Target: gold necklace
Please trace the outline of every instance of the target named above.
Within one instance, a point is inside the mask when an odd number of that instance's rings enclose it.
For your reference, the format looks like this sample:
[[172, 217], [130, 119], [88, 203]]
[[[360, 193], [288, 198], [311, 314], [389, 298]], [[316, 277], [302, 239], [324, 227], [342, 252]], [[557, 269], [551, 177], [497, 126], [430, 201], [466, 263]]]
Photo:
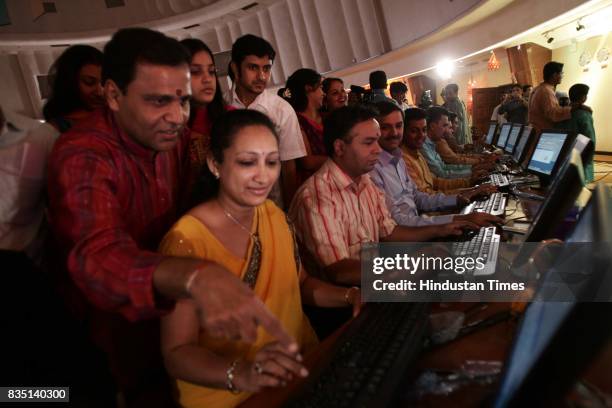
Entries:
[[[222, 207], [225, 216], [249, 234], [253, 241], [253, 248], [243, 280], [252, 290], [255, 286], [259, 271], [261, 260], [261, 244], [257, 232], [258, 226], [257, 224], [255, 234], [253, 233], [247, 228], [230, 213]], [[254, 216], [257, 216], [256, 209]]]
[[227, 217], [233, 222], [248, 233], [254, 240], [258, 239], [256, 235], [254, 234], [230, 213], [226, 210], [222, 208], [223, 211], [226, 216]]

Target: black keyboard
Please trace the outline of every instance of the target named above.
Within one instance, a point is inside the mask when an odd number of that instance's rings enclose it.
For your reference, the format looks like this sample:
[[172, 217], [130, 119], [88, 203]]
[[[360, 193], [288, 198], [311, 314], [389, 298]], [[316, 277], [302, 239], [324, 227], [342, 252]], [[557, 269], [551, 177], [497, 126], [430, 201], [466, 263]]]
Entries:
[[368, 303], [359, 315], [340, 336], [329, 354], [330, 358], [311, 369], [311, 374], [304, 386], [287, 405], [291, 407], [311, 407], [315, 408], [334, 407], [382, 407], [391, 405], [402, 390], [399, 386], [406, 378], [405, 374], [413, 365], [423, 346], [428, 322], [429, 305], [425, 303]]

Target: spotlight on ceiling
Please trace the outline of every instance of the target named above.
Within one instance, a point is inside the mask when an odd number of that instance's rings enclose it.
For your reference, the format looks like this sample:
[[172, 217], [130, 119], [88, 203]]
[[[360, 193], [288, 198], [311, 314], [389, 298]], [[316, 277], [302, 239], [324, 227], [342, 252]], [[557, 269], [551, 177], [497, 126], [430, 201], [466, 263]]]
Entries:
[[581, 22], [581, 20], [578, 20], [577, 23], [576, 27], [576, 31], [584, 30], [586, 28]]
[[542, 34], [545, 38], [548, 44], [550, 44], [554, 41], [554, 37], [550, 36], [550, 33], [548, 32], [546, 32]]

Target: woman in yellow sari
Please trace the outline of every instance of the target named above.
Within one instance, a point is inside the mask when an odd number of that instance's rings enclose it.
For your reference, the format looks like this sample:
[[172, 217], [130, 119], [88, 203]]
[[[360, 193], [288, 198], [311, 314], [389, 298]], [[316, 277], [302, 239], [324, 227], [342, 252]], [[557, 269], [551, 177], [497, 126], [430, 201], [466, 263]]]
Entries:
[[[359, 309], [360, 293], [358, 289], [334, 286], [308, 276], [301, 267], [294, 237], [283, 212], [266, 198], [280, 173], [280, 160], [275, 126], [264, 114], [250, 110], [236, 110], [224, 114], [213, 126], [210, 151], [202, 181], [208, 194], [203, 201], [177, 222], [162, 241], [161, 251], [169, 255], [199, 258], [218, 263], [241, 278], [282, 324], [285, 330], [294, 337], [303, 352], [316, 345], [317, 339], [301, 307], [302, 300], [307, 303], [325, 307], [353, 306], [356, 313]], [[162, 319], [162, 350], [168, 371], [177, 381], [181, 404], [185, 407], [233, 407], [264, 387], [283, 386], [295, 376], [307, 376], [307, 371], [301, 364], [301, 354], [290, 354], [260, 327], [255, 343], [223, 340], [200, 331], [195, 307], [190, 300], [178, 301], [173, 312]]]

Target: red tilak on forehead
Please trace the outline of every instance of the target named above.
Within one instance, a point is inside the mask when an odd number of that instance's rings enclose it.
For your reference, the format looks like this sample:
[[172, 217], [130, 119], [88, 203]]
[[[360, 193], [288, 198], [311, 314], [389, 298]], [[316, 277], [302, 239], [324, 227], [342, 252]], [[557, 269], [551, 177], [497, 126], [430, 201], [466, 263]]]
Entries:
[[176, 95], [180, 97], [182, 96], [183, 92], [181, 89], [177, 89], [176, 91]]

